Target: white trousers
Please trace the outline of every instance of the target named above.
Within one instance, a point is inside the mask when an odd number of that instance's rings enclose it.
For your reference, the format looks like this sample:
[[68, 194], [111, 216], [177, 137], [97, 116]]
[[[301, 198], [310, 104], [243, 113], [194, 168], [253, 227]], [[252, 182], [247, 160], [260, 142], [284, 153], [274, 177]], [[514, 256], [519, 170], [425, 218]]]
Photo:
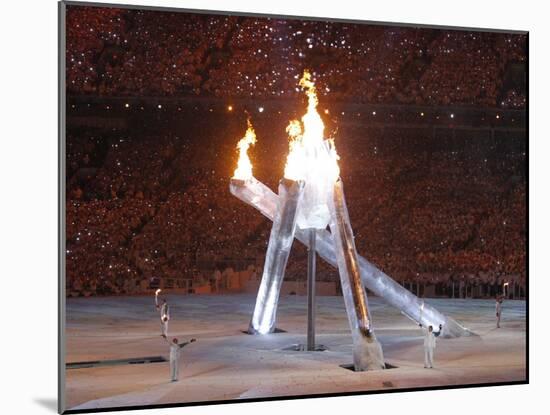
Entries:
[[178, 379], [179, 367], [178, 360], [176, 360], [170, 359], [170, 372], [171, 380], [173, 381], [177, 381]]
[[434, 349], [430, 347], [425, 347], [425, 367], [428, 368], [433, 368], [433, 359]]
[[497, 318], [496, 327], [499, 328], [500, 328], [501, 313], [497, 313]]
[[165, 322], [161, 320], [161, 333], [166, 336], [168, 336], [168, 321]]

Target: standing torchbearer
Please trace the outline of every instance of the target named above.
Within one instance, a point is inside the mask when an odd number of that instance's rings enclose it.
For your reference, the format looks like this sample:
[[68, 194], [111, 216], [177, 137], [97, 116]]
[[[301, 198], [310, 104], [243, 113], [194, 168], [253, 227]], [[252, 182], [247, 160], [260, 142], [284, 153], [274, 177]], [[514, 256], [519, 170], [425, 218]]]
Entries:
[[502, 305], [504, 297], [501, 295], [497, 295], [496, 300], [495, 308], [496, 318], [496, 327], [499, 328], [500, 328], [500, 324], [502, 311]]
[[169, 360], [170, 364], [170, 373], [171, 381], [174, 382], [178, 381], [179, 369], [179, 361], [181, 349], [187, 345], [196, 341], [193, 337], [189, 342], [179, 343], [177, 338], [173, 338], [170, 342], [164, 334], [162, 336], [167, 343], [169, 344], [170, 350]]
[[168, 334], [168, 323], [170, 319], [170, 309], [166, 299], [163, 299], [162, 306], [161, 304], [160, 309], [161, 329], [162, 335], [167, 336]]
[[433, 361], [434, 351], [436, 347], [436, 339], [440, 334], [442, 329], [442, 325], [439, 326], [439, 332], [433, 332], [433, 326], [430, 325], [428, 328], [423, 327], [422, 324], [419, 324], [423, 331], [424, 339], [424, 353], [425, 359], [424, 368], [433, 369]]
[[160, 310], [160, 306], [158, 300], [158, 296], [161, 291], [162, 291], [161, 289], [157, 289], [155, 292], [155, 307], [157, 311]]

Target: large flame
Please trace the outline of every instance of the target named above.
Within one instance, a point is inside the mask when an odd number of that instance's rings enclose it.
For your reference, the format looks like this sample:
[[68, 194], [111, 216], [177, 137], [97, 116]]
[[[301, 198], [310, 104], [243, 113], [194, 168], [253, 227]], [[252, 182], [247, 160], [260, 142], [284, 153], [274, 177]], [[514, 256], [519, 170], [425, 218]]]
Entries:
[[324, 140], [324, 124], [320, 115], [317, 110], [318, 99], [314, 83], [311, 79], [311, 74], [306, 70], [298, 84], [304, 89], [308, 99], [307, 111], [300, 121], [296, 120], [291, 121], [286, 130], [290, 138], [289, 149], [284, 174], [285, 178], [293, 180], [303, 180], [317, 176], [320, 181], [327, 177], [335, 183], [339, 176], [338, 156], [332, 139]]
[[249, 118], [247, 121], [247, 130], [244, 137], [237, 143], [237, 148], [239, 152], [239, 156], [237, 168], [235, 169], [233, 177], [234, 179], [247, 180], [251, 179], [253, 177], [252, 172], [252, 164], [248, 155], [248, 150], [250, 146], [256, 144], [256, 134]]

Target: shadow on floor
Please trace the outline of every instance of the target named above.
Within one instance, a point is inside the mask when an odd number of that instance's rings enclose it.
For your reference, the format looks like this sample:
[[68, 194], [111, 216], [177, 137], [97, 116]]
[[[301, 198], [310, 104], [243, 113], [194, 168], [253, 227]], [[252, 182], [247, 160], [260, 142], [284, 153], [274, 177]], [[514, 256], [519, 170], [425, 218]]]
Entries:
[[57, 399], [55, 398], [35, 398], [34, 401], [36, 403], [52, 412], [57, 413]]

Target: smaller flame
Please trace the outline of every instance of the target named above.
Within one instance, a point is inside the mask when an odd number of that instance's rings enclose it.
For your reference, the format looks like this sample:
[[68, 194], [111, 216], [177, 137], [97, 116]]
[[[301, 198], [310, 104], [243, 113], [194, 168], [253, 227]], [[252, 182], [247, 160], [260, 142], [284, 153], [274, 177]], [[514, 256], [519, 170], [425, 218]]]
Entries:
[[509, 285], [510, 284], [507, 282], [502, 285], [505, 287]]
[[161, 291], [161, 289], [157, 289], [155, 293], [156, 296], [158, 296], [158, 295]]
[[247, 121], [247, 130], [244, 137], [237, 143], [237, 148], [239, 152], [239, 158], [237, 167], [234, 172], [233, 178], [241, 180], [248, 180], [253, 177], [252, 172], [252, 164], [248, 155], [248, 150], [250, 146], [256, 144], [256, 134], [249, 118]]

